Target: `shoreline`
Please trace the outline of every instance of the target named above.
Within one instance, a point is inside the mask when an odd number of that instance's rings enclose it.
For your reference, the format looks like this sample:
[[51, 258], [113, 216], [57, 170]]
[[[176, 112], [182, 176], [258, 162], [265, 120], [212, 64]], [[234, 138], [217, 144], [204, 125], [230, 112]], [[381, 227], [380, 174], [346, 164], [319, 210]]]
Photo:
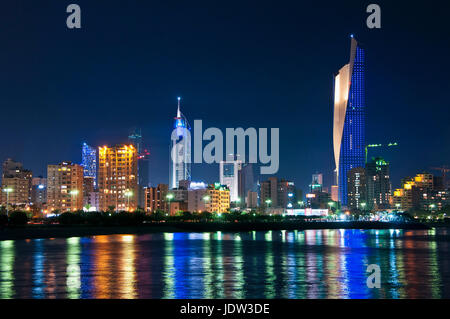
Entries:
[[347, 222], [239, 222], [235, 223], [213, 222], [204, 223], [200, 222], [187, 222], [157, 223], [145, 224], [134, 226], [101, 226], [73, 225], [69, 226], [59, 225], [32, 225], [13, 227], [7, 227], [0, 230], [0, 240], [10, 240], [56, 238], [83, 237], [103, 235], [124, 234], [144, 234], [170, 232], [214, 232], [218, 231], [229, 232], [272, 231], [286, 230], [289, 231], [295, 230], [330, 229], [393, 229], [416, 230], [425, 230], [433, 228], [425, 224], [419, 223], [372, 222], [351, 221]]

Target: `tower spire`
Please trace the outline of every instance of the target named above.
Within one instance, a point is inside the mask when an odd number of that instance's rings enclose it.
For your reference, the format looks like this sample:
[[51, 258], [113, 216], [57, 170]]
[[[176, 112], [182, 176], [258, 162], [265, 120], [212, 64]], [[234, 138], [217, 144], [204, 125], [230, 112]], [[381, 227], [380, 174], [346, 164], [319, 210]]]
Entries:
[[181, 98], [179, 96], [178, 98], [178, 105], [177, 114], [177, 118], [180, 118], [181, 116], [180, 106], [180, 102]]

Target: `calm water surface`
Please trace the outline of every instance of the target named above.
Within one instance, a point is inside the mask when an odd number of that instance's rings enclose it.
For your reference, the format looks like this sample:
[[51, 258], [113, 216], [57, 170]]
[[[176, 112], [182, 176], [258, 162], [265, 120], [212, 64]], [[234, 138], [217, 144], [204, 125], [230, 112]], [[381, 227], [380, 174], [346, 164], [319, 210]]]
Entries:
[[[77, 238], [0, 241], [0, 298], [450, 298], [450, 235], [446, 229], [425, 231], [381, 230], [321, 230], [230, 233], [217, 232], [207, 233], [167, 233], [140, 235], [113, 235]], [[382, 284], [380, 289], [369, 289], [365, 283], [369, 273], [365, 270], [369, 264], [379, 264], [382, 272]]]

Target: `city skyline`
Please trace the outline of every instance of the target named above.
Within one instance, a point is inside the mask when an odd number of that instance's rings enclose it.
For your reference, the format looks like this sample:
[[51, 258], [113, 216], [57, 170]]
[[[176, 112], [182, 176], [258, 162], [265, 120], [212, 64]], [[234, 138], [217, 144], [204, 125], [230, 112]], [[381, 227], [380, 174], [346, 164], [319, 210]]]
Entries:
[[[449, 51], [448, 44], [439, 40], [447, 32], [439, 26], [439, 19], [428, 18], [422, 26], [409, 25], [408, 20], [415, 12], [406, 14], [395, 5], [387, 3], [382, 6], [401, 21], [382, 35], [354, 21], [365, 8], [332, 5], [320, 10], [320, 14], [298, 20], [294, 13], [283, 16], [280, 9], [275, 9], [273, 23], [265, 24], [262, 9], [252, 13], [251, 6], [244, 4], [239, 7], [249, 21], [236, 16], [231, 24], [224, 19], [231, 11], [224, 9], [222, 18], [208, 30], [200, 26], [212, 22], [203, 16], [195, 26], [185, 22], [189, 14], [180, 17], [181, 9], [197, 17], [194, 9], [186, 7], [169, 11], [164, 5], [153, 7], [150, 19], [134, 23], [126, 16], [127, 23], [112, 26], [115, 37], [106, 36], [101, 43], [105, 48], [119, 48], [118, 43], [127, 43], [127, 50], [108, 50], [93, 49], [92, 40], [103, 32], [100, 23], [86, 15], [82, 29], [75, 33], [54, 27], [60, 22], [52, 16], [30, 35], [26, 27], [34, 19], [23, 19], [24, 29], [19, 29], [12, 19], [5, 16], [4, 23], [16, 32], [17, 38], [6, 37], [6, 44], [11, 50], [1, 53], [3, 58], [12, 62], [4, 68], [9, 76], [8, 81], [2, 80], [3, 92], [0, 101], [11, 109], [11, 115], [0, 129], [7, 138], [0, 149], [1, 159], [10, 157], [25, 164], [37, 175], [45, 175], [47, 164], [65, 161], [80, 162], [79, 146], [84, 140], [91, 146], [126, 142], [130, 127], [141, 127], [143, 136], [151, 151], [150, 166], [160, 168], [152, 174], [152, 185], [168, 181], [167, 133], [171, 126], [174, 98], [183, 97], [185, 111], [190, 120], [204, 119], [210, 127], [280, 127], [281, 139], [279, 176], [291, 179], [302, 189], [307, 189], [311, 172], [323, 172], [326, 185], [330, 183], [333, 166], [332, 149], [332, 74], [345, 62], [349, 36], [352, 32], [364, 43], [368, 53], [367, 104], [368, 110], [367, 143], [385, 143], [395, 139], [400, 145], [397, 151], [370, 150], [369, 157], [381, 155], [391, 163], [393, 187], [399, 187], [401, 178], [447, 164], [449, 149], [440, 145], [450, 137], [450, 131], [440, 116], [447, 102], [444, 96], [448, 67], [429, 68], [415, 62], [426, 58], [430, 44], [435, 48], [436, 60], [444, 59]], [[185, 29], [170, 30], [147, 34], [151, 40], [143, 41], [139, 34], [152, 26], [152, 19], [175, 19], [176, 23], [186, 25]], [[194, 165], [191, 173], [196, 180], [218, 180], [219, 165]], [[321, 26], [321, 22], [331, 18], [335, 14], [348, 15], [350, 19], [332, 30]], [[23, 54], [15, 53], [33, 50], [36, 39], [42, 44], [34, 55], [41, 63], [34, 64]], [[32, 11], [41, 16], [51, 15], [37, 5], [31, 3]], [[414, 130], [419, 119], [427, 122], [427, 130]], [[112, 17], [120, 16], [119, 10], [113, 6], [106, 14]], [[13, 16], [17, 8], [6, 5], [5, 12]], [[82, 5], [87, 12], [96, 8], [95, 3]], [[22, 130], [15, 132], [12, 125], [22, 122]], [[293, 12], [302, 12], [297, 5], [288, 4]], [[125, 107], [126, 111], [119, 118], [113, 115]], [[123, 56], [127, 57], [120, 66], [114, 64]], [[74, 53], [64, 49], [70, 44], [76, 49]], [[217, 14], [221, 10], [213, 5], [210, 9]], [[85, 56], [78, 54], [87, 50], [93, 51]], [[257, 30], [251, 27], [256, 23], [262, 27]], [[229, 47], [241, 48], [238, 54]], [[310, 54], [307, 48], [314, 48], [314, 56]], [[135, 12], [135, 5], [131, 4], [129, 10]], [[411, 28], [416, 31], [412, 42]], [[195, 40], [189, 34], [197, 31]], [[398, 74], [409, 74], [407, 80]], [[21, 114], [34, 115], [22, 119]], [[315, 8], [303, 8], [311, 11], [317, 13]], [[444, 90], [434, 90], [443, 84]], [[71, 122], [64, 121], [70, 115]]]

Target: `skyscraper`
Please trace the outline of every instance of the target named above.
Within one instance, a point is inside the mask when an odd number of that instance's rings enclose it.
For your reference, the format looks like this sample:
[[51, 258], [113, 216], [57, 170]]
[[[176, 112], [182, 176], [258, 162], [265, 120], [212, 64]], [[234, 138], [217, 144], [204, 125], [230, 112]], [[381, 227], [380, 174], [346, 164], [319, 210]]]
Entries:
[[99, 205], [100, 210], [105, 211], [112, 207], [117, 211], [134, 211], [137, 207], [137, 194], [138, 190], [137, 179], [137, 149], [132, 145], [119, 144], [113, 147], [104, 146], [99, 148]]
[[389, 206], [391, 186], [390, 187], [389, 167], [389, 163], [382, 158], [378, 157], [373, 159], [366, 164], [367, 182], [368, 208], [372, 208], [381, 209], [388, 208]]
[[220, 184], [225, 185], [229, 188], [230, 194], [230, 198], [231, 202], [236, 202], [240, 200], [244, 201], [244, 198], [239, 198], [239, 177], [238, 173], [241, 169], [242, 165], [242, 162], [234, 157], [234, 154], [232, 154], [227, 156], [227, 161], [220, 161], [219, 170], [220, 168]]
[[97, 184], [97, 154], [96, 149], [90, 146], [86, 143], [83, 143], [82, 148], [82, 161], [81, 165], [83, 166], [84, 172], [84, 176], [86, 177], [90, 177], [94, 178], [94, 188]]
[[352, 35], [351, 40], [350, 61], [340, 69], [335, 77], [334, 88], [335, 92], [334, 103], [333, 139], [335, 162], [337, 172], [339, 200], [343, 206], [347, 205], [348, 190], [347, 185], [347, 174], [350, 169], [357, 167], [364, 167], [365, 161], [365, 88], [365, 62], [364, 51], [358, 44], [358, 43]]
[[180, 112], [180, 98], [178, 98], [178, 104], [177, 115], [174, 119], [174, 128], [171, 135], [170, 164], [170, 170], [169, 185], [170, 189], [178, 188], [180, 180], [184, 180], [191, 181], [191, 135], [190, 131], [191, 129], [186, 117]]
[[241, 169], [238, 172], [238, 195], [241, 201], [241, 207], [247, 203], [246, 197], [248, 196], [248, 192], [257, 192], [258, 188], [255, 177], [255, 171], [254, 167], [252, 163], [242, 163]]
[[149, 157], [150, 153], [144, 146], [142, 140], [142, 136], [141, 129], [133, 128], [133, 129], [128, 137], [130, 144], [134, 145], [137, 151], [138, 161], [137, 165], [138, 175], [138, 179], [137, 179], [139, 190], [137, 195], [138, 197], [138, 206], [144, 209], [145, 205], [145, 188], [150, 187], [150, 182], [149, 175], [150, 177], [149, 166]]
[[361, 167], [356, 167], [347, 172], [348, 178], [348, 187], [347, 185], [348, 193], [348, 207], [351, 209], [364, 209], [367, 204], [367, 181], [366, 172], [365, 168]]

